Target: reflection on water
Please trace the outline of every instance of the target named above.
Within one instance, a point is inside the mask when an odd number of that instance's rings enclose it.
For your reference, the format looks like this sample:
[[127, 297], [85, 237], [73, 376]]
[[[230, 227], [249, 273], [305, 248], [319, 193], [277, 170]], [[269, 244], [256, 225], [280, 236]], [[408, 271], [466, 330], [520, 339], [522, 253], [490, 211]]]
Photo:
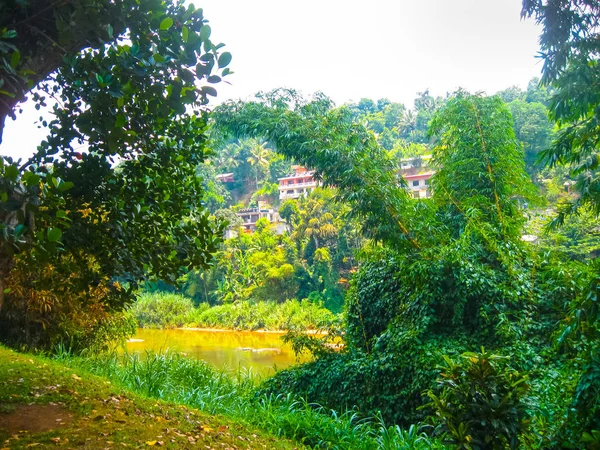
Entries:
[[132, 352], [155, 351], [163, 351], [167, 349], [183, 353], [191, 357], [208, 362], [220, 369], [236, 371], [241, 368], [250, 368], [253, 372], [265, 375], [272, 375], [275, 367], [281, 369], [306, 360], [306, 358], [297, 359], [289, 345], [282, 342], [283, 333], [273, 333], [211, 330], [188, 330], [180, 329], [164, 330], [138, 329], [132, 340], [127, 343], [127, 349]]

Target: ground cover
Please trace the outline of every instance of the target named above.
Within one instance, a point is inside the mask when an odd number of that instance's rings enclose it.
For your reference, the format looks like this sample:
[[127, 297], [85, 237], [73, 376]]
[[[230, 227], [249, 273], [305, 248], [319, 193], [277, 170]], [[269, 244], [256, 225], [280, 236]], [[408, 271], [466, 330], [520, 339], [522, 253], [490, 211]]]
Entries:
[[67, 448], [80, 447], [92, 449], [135, 448], [159, 447], [178, 449], [190, 448], [231, 449], [283, 449], [302, 448], [300, 444], [274, 437], [226, 417], [208, 414], [187, 406], [175, 404], [135, 394], [103, 378], [93, 375], [79, 367], [75, 369], [61, 363], [44, 358], [18, 353], [0, 346], [0, 449], [17, 449], [33, 447], [48, 448]]

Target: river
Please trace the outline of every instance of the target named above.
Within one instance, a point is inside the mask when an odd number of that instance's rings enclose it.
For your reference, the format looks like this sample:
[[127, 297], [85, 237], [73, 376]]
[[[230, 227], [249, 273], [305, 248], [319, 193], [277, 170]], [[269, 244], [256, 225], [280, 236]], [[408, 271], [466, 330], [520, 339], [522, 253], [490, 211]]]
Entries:
[[158, 330], [152, 329], [138, 329], [134, 337], [127, 342], [127, 349], [131, 352], [158, 351], [170, 350], [180, 352], [190, 357], [205, 361], [213, 365], [217, 368], [234, 372], [240, 369], [249, 369], [253, 372], [265, 376], [273, 375], [275, 368], [280, 369], [288, 367], [301, 361], [306, 361], [306, 357], [297, 359], [290, 345], [286, 344], [282, 341], [283, 333], [236, 331], [181, 329]]

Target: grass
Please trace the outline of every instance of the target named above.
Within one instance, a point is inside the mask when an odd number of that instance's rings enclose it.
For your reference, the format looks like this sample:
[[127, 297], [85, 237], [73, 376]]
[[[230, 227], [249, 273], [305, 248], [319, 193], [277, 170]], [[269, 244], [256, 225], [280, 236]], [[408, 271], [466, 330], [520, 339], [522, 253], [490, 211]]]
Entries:
[[131, 306], [130, 311], [136, 319], [141, 328], [171, 328], [184, 327], [217, 328], [239, 330], [255, 330], [259, 329], [278, 330], [283, 330], [291, 328], [300, 329], [317, 329], [335, 320], [336, 316], [320, 304], [305, 300], [291, 300], [281, 303], [245, 301], [233, 304], [226, 304], [211, 307], [205, 303], [195, 306], [190, 298], [177, 294], [157, 292], [153, 293], [142, 293], [137, 301]]
[[289, 439], [314, 448], [363, 450], [379, 448], [384, 450], [409, 449], [436, 449], [444, 448], [441, 444], [428, 438], [415, 427], [402, 431], [398, 426], [386, 427], [381, 420], [362, 418], [353, 410], [342, 415], [308, 403], [288, 395], [261, 395], [257, 393], [256, 381], [243, 372], [236, 377], [232, 377], [211, 367], [205, 363], [167, 352], [162, 354], [149, 353], [142, 357], [135, 354], [94, 356], [85, 358], [73, 358], [68, 355], [62, 355], [63, 360], [74, 367], [101, 375], [117, 385], [145, 396], [197, 408], [215, 417], [227, 417], [247, 426], [262, 429], [281, 439]]
[[[116, 383], [89, 373], [81, 364], [73, 366], [65, 365], [66, 360], [54, 361], [45, 358], [17, 353], [0, 346], [0, 448], [20, 449], [38, 446], [42, 448], [53, 447], [101, 449], [110, 448], [147, 448], [151, 446], [178, 449], [194, 446], [201, 448], [242, 448], [289, 449], [302, 447], [297, 443], [275, 437], [234, 419], [199, 411], [194, 408], [162, 400], [161, 389], [147, 389], [159, 380], [151, 378], [147, 381], [133, 371], [133, 378]], [[7, 431], [1, 429], [19, 414], [28, 414], [27, 418], [33, 427], [42, 422], [48, 422], [53, 425], [45, 431], [29, 432], [19, 429]], [[124, 387], [129, 384], [136, 387], [137, 394]], [[149, 370], [154, 366], [144, 366]]]

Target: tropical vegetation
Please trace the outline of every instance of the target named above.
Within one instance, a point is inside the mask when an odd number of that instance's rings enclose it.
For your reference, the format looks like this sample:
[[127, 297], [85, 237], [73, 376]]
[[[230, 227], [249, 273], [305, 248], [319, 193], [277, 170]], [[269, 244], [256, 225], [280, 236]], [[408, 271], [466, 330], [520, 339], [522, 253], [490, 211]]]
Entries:
[[[419, 92], [412, 108], [383, 99], [337, 105], [322, 92], [307, 98], [293, 89], [277, 89], [246, 100], [228, 100], [209, 112], [205, 107], [217, 84], [229, 74], [230, 54], [211, 41], [211, 29], [199, 8], [169, 1], [12, 2], [0, 4], [0, 130], [27, 94], [40, 107], [52, 102], [53, 118], [43, 124], [49, 133], [28, 162], [0, 157], [0, 341], [23, 350], [45, 352], [48, 357], [18, 354], [0, 346], [0, 414], [13, 414], [28, 403], [57, 407], [73, 419], [73, 427], [21, 439], [16, 445], [80, 440], [81, 427], [100, 433], [96, 421], [106, 426], [97, 446], [135, 437], [141, 444], [177, 447], [179, 441], [232, 444], [234, 428], [250, 449], [249, 432], [256, 427], [278, 438], [276, 446], [303, 445], [314, 448], [397, 448], [527, 449], [600, 448], [600, 270], [598, 79], [600, 5], [588, 0], [523, 0], [523, 17], [533, 17], [541, 26], [542, 78], [532, 80], [525, 91], [513, 86], [490, 96], [461, 89], [442, 98]], [[243, 373], [233, 376], [179, 353], [123, 353], [112, 346], [130, 337], [137, 327], [213, 327], [239, 329], [288, 329], [285, 342], [313, 356], [264, 380]], [[278, 180], [298, 166], [308, 168], [320, 186], [298, 199], [280, 201]], [[408, 163], [434, 171], [426, 197], [413, 197], [402, 169]], [[279, 212], [280, 221], [256, 220], [250, 234], [240, 217], [249, 207]], [[168, 421], [172, 441], [139, 423]], [[272, 438], [260, 431], [251, 436], [260, 443]], [[306, 328], [327, 330], [307, 335]]]

